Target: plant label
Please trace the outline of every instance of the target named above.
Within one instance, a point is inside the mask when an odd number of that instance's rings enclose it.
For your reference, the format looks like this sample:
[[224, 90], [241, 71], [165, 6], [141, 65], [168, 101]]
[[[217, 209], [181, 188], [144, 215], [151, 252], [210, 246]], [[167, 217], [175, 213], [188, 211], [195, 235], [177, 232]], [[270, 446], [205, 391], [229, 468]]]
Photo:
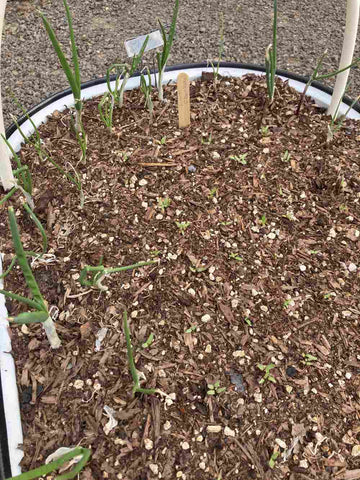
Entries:
[[145, 49], [145, 52], [158, 48], [163, 46], [163, 39], [160, 30], [157, 30], [152, 32], [147, 35], [142, 35], [129, 40], [125, 40], [124, 44], [128, 57], [133, 57], [136, 55], [138, 55], [148, 35], [149, 39]]
[[185, 73], [180, 73], [177, 78], [178, 103], [179, 124], [179, 128], [189, 127], [190, 123], [190, 85], [189, 76]]

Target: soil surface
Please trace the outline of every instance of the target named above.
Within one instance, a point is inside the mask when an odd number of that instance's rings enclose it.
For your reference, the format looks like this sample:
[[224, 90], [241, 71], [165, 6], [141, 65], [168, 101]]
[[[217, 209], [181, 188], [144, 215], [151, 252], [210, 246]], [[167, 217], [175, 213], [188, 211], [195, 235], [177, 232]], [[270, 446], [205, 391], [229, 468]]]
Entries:
[[[64, 47], [68, 47], [68, 31], [62, 2], [58, 0], [8, 0], [7, 5], [2, 53], [1, 73], [6, 124], [11, 125], [11, 114], [19, 115], [20, 111], [15, 107], [6, 91], [10, 87], [26, 108], [32, 107], [51, 94], [68, 87], [67, 80], [59, 65], [36, 10], [40, 8], [48, 17]], [[272, 0], [212, 0], [181, 0], [179, 13], [177, 35], [168, 64], [203, 62], [218, 57], [220, 13], [224, 13], [224, 26], [225, 42], [224, 60], [264, 65], [265, 49], [272, 40]], [[70, 0], [69, 4], [74, 17], [73, 21], [79, 53], [83, 81], [104, 76], [108, 67], [116, 60], [126, 61], [124, 41], [133, 37], [147, 33], [158, 28], [157, 18], [170, 23], [173, 3], [166, 0], [146, 2], [139, 0]], [[326, 73], [337, 68], [341, 52], [345, 22], [346, 1], [324, 0], [287, 0], [278, 3], [278, 68], [305, 75], [311, 74], [320, 56], [328, 49], [328, 57], [324, 64]], [[360, 94], [360, 78], [358, 70], [354, 70], [348, 94], [354, 98]], [[360, 50], [357, 46], [356, 54], [360, 57]]]
[[[12, 339], [18, 378], [24, 434], [24, 471], [38, 466], [58, 447], [79, 445], [91, 448], [91, 461], [79, 478], [136, 480], [160, 478], [197, 480], [242, 479], [359, 479], [360, 428], [359, 269], [360, 178], [359, 131], [356, 121], [346, 121], [331, 143], [326, 142], [329, 118], [306, 99], [299, 116], [295, 115], [300, 96], [285, 84], [278, 81], [274, 103], [269, 106], [265, 78], [222, 79], [218, 82], [205, 73], [203, 81], [191, 84], [191, 127], [178, 130], [175, 86], [165, 88], [166, 104], [155, 101], [155, 117], [151, 125], [141, 92], [126, 93], [125, 108], [115, 110], [113, 131], [109, 131], [100, 120], [95, 99], [85, 104], [84, 124], [88, 137], [87, 164], [79, 162], [80, 152], [70, 128], [70, 111], [58, 113], [40, 128], [45, 148], [66, 171], [79, 171], [86, 200], [81, 209], [78, 191], [49, 164], [40, 161], [29, 144], [20, 153], [33, 174], [35, 211], [46, 229], [49, 243], [48, 253], [31, 264], [44, 297], [53, 309], [62, 346], [59, 350], [51, 350], [40, 325], [12, 326]], [[122, 319], [125, 308], [128, 312], [136, 366], [144, 375], [142, 387], [159, 389], [167, 395], [132, 395], [132, 381], [128, 366]], [[80, 271], [87, 265], [124, 266], [153, 259], [155, 264], [107, 276], [101, 283], [107, 290], [79, 284]], [[23, 198], [19, 195], [6, 202], [16, 208], [25, 250], [41, 251], [41, 236], [22, 208]], [[5, 206], [0, 207], [1, 249], [6, 253], [5, 266], [9, 264], [13, 253]], [[22, 274], [16, 267], [6, 278], [6, 289], [28, 295]], [[7, 302], [10, 316], [20, 312], [18, 303]], [[112, 409], [116, 423], [109, 429], [108, 408]], [[154, 341], [145, 345], [151, 333]]]

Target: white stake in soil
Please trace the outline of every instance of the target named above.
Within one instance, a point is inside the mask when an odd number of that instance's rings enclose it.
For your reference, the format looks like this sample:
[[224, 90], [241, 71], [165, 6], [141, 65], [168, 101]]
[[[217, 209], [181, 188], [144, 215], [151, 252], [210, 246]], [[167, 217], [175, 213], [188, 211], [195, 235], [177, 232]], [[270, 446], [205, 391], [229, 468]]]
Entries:
[[[17, 447], [23, 443], [18, 394], [16, 382], [15, 367], [14, 360], [11, 353], [11, 343], [9, 333], [9, 324], [7, 320], [8, 315], [5, 304], [5, 297], [0, 293], [0, 370], [3, 400], [7, 432], [7, 436], [10, 460], [11, 471], [13, 476], [21, 474], [21, 470], [19, 464], [23, 456], [23, 451]], [[2, 273], [2, 256], [0, 253], [0, 276]], [[0, 288], [3, 289], [3, 282], [0, 278]]]
[[[352, 63], [356, 40], [359, 20], [360, 4], [360, 0], [347, 0], [346, 25], [345, 29], [343, 47], [338, 71], [346, 67]], [[333, 117], [335, 115], [337, 107], [345, 91], [350, 71], [350, 69], [348, 69], [337, 75], [334, 90], [329, 108], [328, 109], [327, 113]], [[340, 112], [336, 114], [339, 116]]]
[[[15, 182], [11, 166], [8, 148], [2, 138], [0, 136], [0, 181], [5, 191], [10, 189], [14, 186]], [[5, 12], [6, 4], [6, 0], [0, 0], [0, 59], [1, 57], [1, 43]], [[1, 94], [1, 82], [0, 85], [0, 134], [6, 135], [5, 134]], [[0, 82], [1, 80], [1, 70], [0, 72]]]

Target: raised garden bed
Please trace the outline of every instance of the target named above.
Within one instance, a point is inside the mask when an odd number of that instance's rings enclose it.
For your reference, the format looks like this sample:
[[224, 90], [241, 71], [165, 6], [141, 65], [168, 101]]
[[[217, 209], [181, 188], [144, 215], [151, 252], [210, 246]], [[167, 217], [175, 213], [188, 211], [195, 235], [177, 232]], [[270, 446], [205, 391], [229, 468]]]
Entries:
[[[299, 116], [295, 115], [300, 95], [278, 79], [274, 101], [269, 107], [265, 77], [221, 78], [217, 83], [209, 73], [191, 84], [191, 127], [179, 130], [175, 85], [165, 87], [166, 104], [155, 103], [152, 125], [139, 89], [125, 93], [126, 108], [115, 110], [112, 133], [100, 122], [97, 98], [85, 103], [83, 119], [88, 138], [87, 163], [79, 163], [79, 147], [69, 131], [70, 113], [57, 111], [39, 131], [52, 157], [66, 170], [70, 164], [80, 172], [85, 200], [81, 209], [78, 191], [47, 163], [41, 163], [31, 146], [23, 146], [20, 159], [30, 167], [34, 180], [34, 211], [47, 230], [49, 252], [31, 266], [45, 301], [59, 309], [56, 325], [63, 346], [51, 351], [41, 325], [12, 327], [12, 343], [19, 387], [24, 441], [24, 472], [41, 464], [57, 447], [78, 445], [91, 448], [93, 458], [79, 478], [141, 479], [164, 478], [200, 479], [251, 478], [267, 479], [345, 478], [342, 473], [357, 468], [359, 342], [357, 332], [359, 313], [359, 253], [360, 185], [359, 132], [356, 120], [347, 120], [329, 144], [327, 140], [329, 118], [307, 98]], [[125, 308], [128, 312], [137, 369], [145, 374], [143, 388], [157, 388], [168, 395], [132, 396], [132, 380], [128, 367], [122, 318]], [[80, 271], [87, 265], [113, 267], [154, 259], [159, 263], [135, 270], [114, 274], [102, 281], [108, 291], [79, 284]], [[22, 209], [23, 198], [19, 194], [8, 200], [16, 211], [25, 250], [41, 250], [41, 238]], [[12, 258], [13, 248], [4, 205], [0, 212], [6, 268]], [[22, 272], [15, 268], [6, 278], [6, 289], [24, 295]], [[105, 406], [112, 408], [117, 424], [110, 431]], [[10, 316], [20, 313], [18, 303], [7, 302]], [[105, 338], [96, 346], [100, 331]], [[224, 65], [222, 75], [232, 67]], [[151, 333], [155, 338], [146, 344]]]

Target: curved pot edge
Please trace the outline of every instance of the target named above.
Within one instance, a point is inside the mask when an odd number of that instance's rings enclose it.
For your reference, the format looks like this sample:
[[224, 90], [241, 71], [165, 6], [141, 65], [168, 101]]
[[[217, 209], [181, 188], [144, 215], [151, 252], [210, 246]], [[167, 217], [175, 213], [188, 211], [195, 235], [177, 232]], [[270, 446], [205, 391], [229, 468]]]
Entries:
[[[32, 116], [50, 104], [72, 93], [71, 89], [69, 88], [51, 95], [36, 105], [30, 108], [27, 112], [27, 116]], [[235, 62], [220, 62], [220, 68], [234, 68], [250, 70], [257, 72], [266, 73], [265, 67], [260, 65]], [[166, 68], [165, 72], [170, 72], [178, 70], [188, 70], [200, 68], [209, 68], [211, 62], [199, 62], [201, 63], [172, 65]], [[275, 71], [277, 75], [306, 84], [310, 77], [293, 73], [286, 70], [279, 69]], [[84, 82], [81, 86], [82, 90], [102, 84], [106, 81], [106, 77], [100, 77]], [[332, 96], [333, 88], [316, 81], [312, 82], [312, 87], [313, 87]], [[6, 137], [9, 138], [17, 129], [16, 125], [13, 122], [6, 130]], [[349, 106], [354, 102], [350, 97], [344, 95], [342, 102]], [[20, 126], [27, 120], [26, 115], [21, 115], [17, 121]], [[360, 114], [360, 103], [356, 102], [352, 108]], [[140, 72], [136, 72], [133, 77], [140, 77]], [[157, 70], [151, 70], [152, 75], [153, 74], [157, 73]], [[111, 76], [111, 81], [115, 80], [115, 75]]]

